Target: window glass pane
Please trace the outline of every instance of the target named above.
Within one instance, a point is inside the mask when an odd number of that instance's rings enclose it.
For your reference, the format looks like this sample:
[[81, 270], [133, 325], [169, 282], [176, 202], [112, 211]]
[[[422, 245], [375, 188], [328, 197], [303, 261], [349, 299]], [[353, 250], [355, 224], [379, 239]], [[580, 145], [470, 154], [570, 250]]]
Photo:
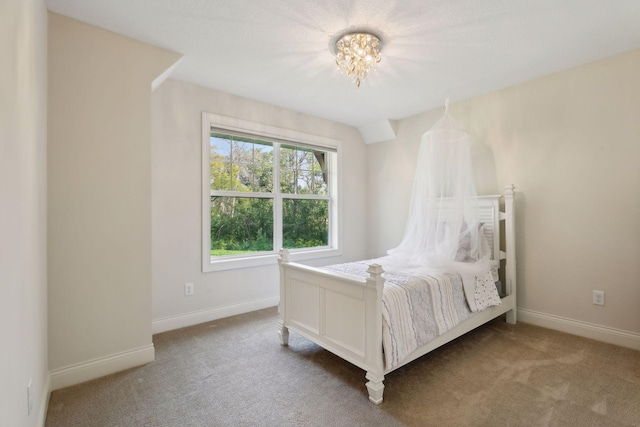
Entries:
[[314, 172], [313, 178], [313, 182], [314, 194], [323, 195], [327, 195], [326, 173], [324, 174], [321, 172]]
[[253, 184], [253, 191], [258, 192], [273, 192], [273, 146], [265, 143], [257, 143], [253, 145], [254, 153], [254, 159], [251, 171], [254, 177]]
[[210, 231], [211, 245], [211, 256], [218, 256], [233, 255], [266, 251], [273, 251], [273, 200], [262, 198], [234, 197], [211, 196], [211, 227]]
[[298, 153], [300, 169], [304, 171], [308, 171], [312, 169], [313, 167], [313, 155], [310, 151], [304, 152], [306, 151], [300, 151], [299, 149]]
[[315, 200], [283, 199], [283, 244], [285, 248], [303, 248], [323, 246], [328, 246], [329, 225], [328, 218], [328, 200]]
[[212, 135], [210, 139], [210, 174], [211, 190], [231, 190], [231, 159], [230, 155], [231, 151], [231, 140], [218, 136], [214, 136]]
[[304, 194], [327, 195], [327, 157], [329, 153], [321, 151], [299, 147], [283, 145], [281, 150], [280, 173], [280, 187], [282, 192], [286, 194]]
[[294, 195], [296, 187], [295, 169], [296, 159], [296, 151], [294, 147], [286, 146], [282, 145], [280, 152], [280, 188], [281, 192]]
[[221, 134], [212, 133], [210, 140], [211, 178], [211, 190], [225, 190], [245, 192], [264, 192], [268, 193], [273, 191], [273, 148], [272, 143], [253, 139]]

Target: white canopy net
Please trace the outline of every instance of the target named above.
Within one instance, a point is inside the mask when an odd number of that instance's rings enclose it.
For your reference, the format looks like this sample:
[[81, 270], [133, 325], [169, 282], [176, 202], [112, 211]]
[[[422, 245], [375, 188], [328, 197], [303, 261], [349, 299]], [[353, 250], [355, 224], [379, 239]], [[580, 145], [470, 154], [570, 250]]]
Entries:
[[478, 201], [473, 178], [469, 136], [446, 111], [444, 117], [423, 135], [420, 145], [408, 218], [403, 239], [397, 247], [388, 251], [389, 256], [383, 258], [383, 266], [386, 271], [412, 271], [419, 274], [445, 269], [478, 273], [489, 268], [490, 250], [482, 232], [479, 217]]

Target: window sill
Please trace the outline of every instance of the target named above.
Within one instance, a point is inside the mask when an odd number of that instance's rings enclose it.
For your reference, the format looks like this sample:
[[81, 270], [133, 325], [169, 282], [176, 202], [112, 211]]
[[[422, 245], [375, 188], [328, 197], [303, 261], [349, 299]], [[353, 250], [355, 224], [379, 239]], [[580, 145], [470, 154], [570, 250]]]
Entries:
[[[203, 266], [203, 273], [211, 272], [258, 267], [276, 264], [280, 254], [274, 253], [270, 253], [238, 258], [212, 259]], [[290, 261], [294, 262], [298, 262], [324, 258], [334, 257], [342, 255], [342, 251], [339, 249], [328, 248], [326, 249], [300, 250], [295, 251], [291, 250], [289, 254]]]

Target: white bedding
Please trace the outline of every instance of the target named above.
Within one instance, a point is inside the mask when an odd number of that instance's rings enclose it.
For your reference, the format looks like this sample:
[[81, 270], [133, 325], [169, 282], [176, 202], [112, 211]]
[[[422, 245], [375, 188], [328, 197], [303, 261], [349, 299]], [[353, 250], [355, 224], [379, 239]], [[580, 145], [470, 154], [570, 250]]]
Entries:
[[[471, 279], [475, 289], [470, 289], [468, 284], [466, 296], [462, 276], [456, 273], [444, 273], [418, 277], [396, 273], [384, 272], [385, 283], [382, 302], [383, 320], [383, 345], [386, 369], [394, 369], [412, 352], [463, 321], [471, 315], [472, 311], [478, 311], [493, 305], [500, 305], [500, 298], [495, 287], [493, 274], [490, 270], [484, 275]], [[327, 266], [322, 269], [363, 277], [368, 277], [367, 268], [377, 260], [370, 260]]]

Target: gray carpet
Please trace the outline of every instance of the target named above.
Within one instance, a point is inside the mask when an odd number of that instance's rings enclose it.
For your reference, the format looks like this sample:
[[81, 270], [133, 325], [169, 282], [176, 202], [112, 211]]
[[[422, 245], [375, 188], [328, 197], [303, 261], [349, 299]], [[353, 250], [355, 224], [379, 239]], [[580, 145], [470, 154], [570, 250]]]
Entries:
[[276, 331], [276, 309], [268, 309], [155, 335], [156, 361], [148, 365], [75, 386], [55, 391], [51, 395], [46, 426], [82, 427], [101, 426], [493, 426], [640, 426], [640, 352], [524, 324], [508, 325], [500, 318], [387, 375], [384, 401], [379, 407], [369, 403], [365, 386], [364, 372], [292, 332], [289, 347], [280, 347]]

